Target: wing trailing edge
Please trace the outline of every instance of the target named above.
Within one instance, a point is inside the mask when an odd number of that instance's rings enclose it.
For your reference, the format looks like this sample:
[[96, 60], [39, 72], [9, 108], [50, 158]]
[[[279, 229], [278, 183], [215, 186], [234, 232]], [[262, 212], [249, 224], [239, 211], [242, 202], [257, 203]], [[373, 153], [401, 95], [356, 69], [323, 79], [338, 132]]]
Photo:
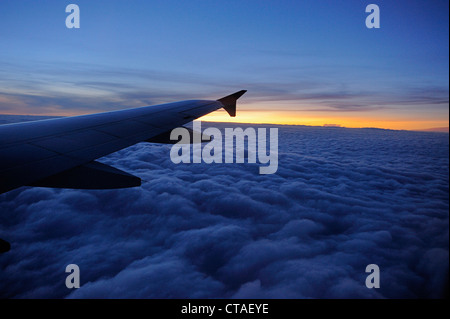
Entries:
[[95, 161], [91, 162], [42, 179], [26, 186], [59, 188], [82, 189], [110, 189], [134, 187], [141, 185], [141, 179], [128, 173], [102, 163]]
[[[172, 130], [171, 130], [164, 132], [145, 141], [148, 142], [152, 143], [169, 144], [177, 144], [181, 141], [177, 140], [171, 140], [170, 138]], [[200, 132], [193, 131], [193, 130], [187, 127], [183, 127], [190, 135], [190, 142], [186, 144], [193, 144], [197, 139], [201, 142], [209, 142], [212, 140], [211, 136], [206, 135]]]

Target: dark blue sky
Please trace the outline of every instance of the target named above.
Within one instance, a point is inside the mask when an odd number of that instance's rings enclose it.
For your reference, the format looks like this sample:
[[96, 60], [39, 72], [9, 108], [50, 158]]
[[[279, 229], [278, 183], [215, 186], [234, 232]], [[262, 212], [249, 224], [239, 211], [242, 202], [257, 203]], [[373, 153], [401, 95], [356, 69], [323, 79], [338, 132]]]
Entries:
[[[370, 126], [411, 129], [448, 126], [448, 27], [448, 1], [239, 1], [7, 1], [0, 2], [0, 113], [15, 114], [79, 114], [193, 98], [217, 98], [240, 89], [250, 90], [236, 120], [246, 122], [266, 122], [320, 125], [332, 123], [349, 126]], [[381, 29], [368, 29], [365, 25], [365, 6], [371, 3], [379, 4], [381, 14]], [[79, 4], [81, 14], [81, 29], [67, 29], [65, 7], [71, 3]], [[225, 120], [224, 113], [218, 112], [209, 119]]]

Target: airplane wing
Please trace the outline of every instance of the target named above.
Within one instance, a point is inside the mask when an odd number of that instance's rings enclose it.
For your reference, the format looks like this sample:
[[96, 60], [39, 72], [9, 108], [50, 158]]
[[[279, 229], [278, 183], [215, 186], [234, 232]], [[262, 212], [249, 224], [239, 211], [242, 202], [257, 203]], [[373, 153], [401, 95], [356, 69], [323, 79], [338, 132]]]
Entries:
[[102, 189], [141, 186], [141, 179], [113, 167], [94, 161], [99, 158], [142, 141], [157, 142], [167, 140], [171, 130], [218, 109], [223, 108], [233, 117], [236, 113], [236, 100], [247, 91], [243, 90], [217, 100], [193, 100], [94, 114], [11, 124], [0, 125], [0, 194], [22, 186], [89, 189]]

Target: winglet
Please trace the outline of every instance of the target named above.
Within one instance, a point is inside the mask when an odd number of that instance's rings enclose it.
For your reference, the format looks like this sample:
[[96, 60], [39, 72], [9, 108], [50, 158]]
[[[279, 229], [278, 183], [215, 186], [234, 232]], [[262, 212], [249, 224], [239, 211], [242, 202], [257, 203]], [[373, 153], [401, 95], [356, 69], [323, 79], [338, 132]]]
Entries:
[[247, 92], [247, 90], [242, 90], [235, 93], [222, 98], [217, 100], [218, 101], [222, 103], [224, 108], [232, 118], [236, 116], [236, 102], [241, 96]]

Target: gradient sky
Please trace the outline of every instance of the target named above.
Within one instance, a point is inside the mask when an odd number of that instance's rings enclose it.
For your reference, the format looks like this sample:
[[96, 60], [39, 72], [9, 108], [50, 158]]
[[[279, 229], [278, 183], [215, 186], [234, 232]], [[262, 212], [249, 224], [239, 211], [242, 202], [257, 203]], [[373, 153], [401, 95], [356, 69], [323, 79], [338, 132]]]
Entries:
[[[240, 122], [321, 125], [333, 124], [351, 127], [375, 127], [397, 129], [423, 129], [449, 126], [449, 1], [404, 1], [358, 0], [336, 1], [315, 0], [277, 1], [252, 0], [228, 1], [115, 1], [74, 1], [0, 0], [0, 114], [74, 115], [190, 99], [216, 99], [243, 88], [249, 90], [238, 107], [238, 116], [233, 120]], [[81, 29], [67, 29], [65, 7], [71, 3], [79, 4], [81, 14]], [[379, 4], [381, 14], [381, 29], [367, 29], [365, 7], [371, 3]], [[207, 116], [204, 120], [226, 121], [231, 120], [223, 110]]]

